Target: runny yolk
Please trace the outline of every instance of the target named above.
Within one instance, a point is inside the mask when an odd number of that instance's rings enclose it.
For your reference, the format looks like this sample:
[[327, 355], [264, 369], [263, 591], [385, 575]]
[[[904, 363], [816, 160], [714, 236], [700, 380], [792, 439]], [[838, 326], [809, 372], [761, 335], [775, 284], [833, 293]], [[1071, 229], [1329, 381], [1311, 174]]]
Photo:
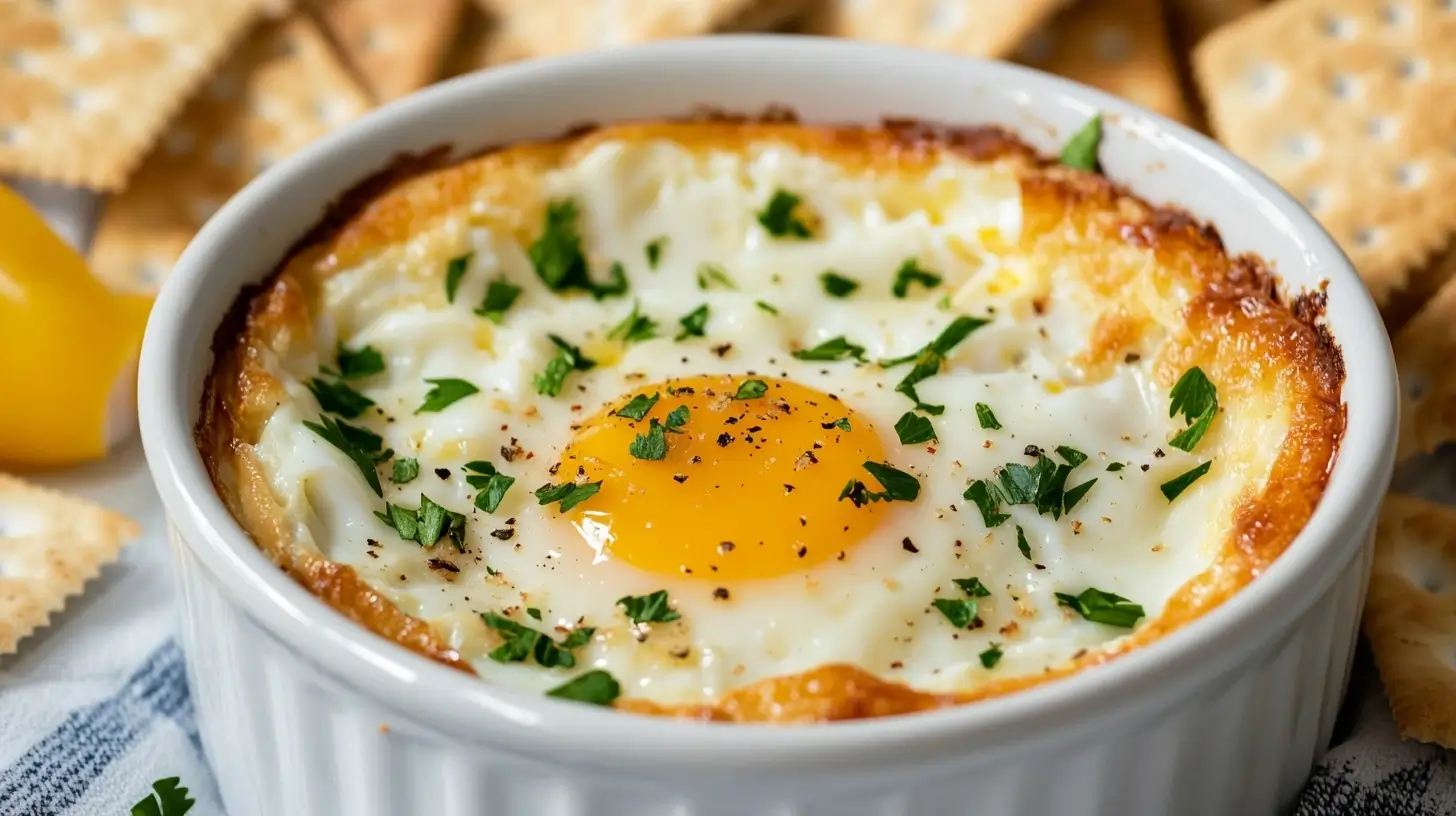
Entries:
[[[618, 559], [645, 571], [710, 580], [761, 579], [797, 572], [846, 552], [871, 531], [885, 506], [838, 499], [847, 481], [866, 478], [863, 462], [885, 460], [881, 440], [869, 421], [827, 393], [787, 380], [741, 375], [688, 377], [637, 388], [583, 423], [563, 454], [556, 480], [602, 481], [599, 493], [567, 513], [599, 558]], [[638, 459], [629, 452], [637, 436], [650, 436], [652, 419], [666, 427], [670, 413], [684, 405], [690, 414], [678, 433], [664, 432], [668, 450], [663, 460]], [[641, 421], [617, 414], [636, 395], [661, 397]], [[767, 389], [761, 398], [734, 399], [742, 384], [751, 380], [763, 381]]]

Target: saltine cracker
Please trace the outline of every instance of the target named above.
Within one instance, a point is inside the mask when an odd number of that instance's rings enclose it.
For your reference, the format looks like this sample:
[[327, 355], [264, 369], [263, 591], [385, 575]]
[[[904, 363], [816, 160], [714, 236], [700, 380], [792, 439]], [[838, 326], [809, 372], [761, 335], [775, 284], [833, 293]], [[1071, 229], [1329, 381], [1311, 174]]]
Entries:
[[333, 40], [338, 45], [350, 67], [357, 73], [377, 103], [390, 101], [430, 84], [439, 74], [446, 50], [452, 43], [465, 0], [313, 0], [311, 8]]
[[976, 56], [999, 57], [1008, 55], [1035, 28], [1066, 4], [1066, 0], [823, 0], [816, 12], [812, 12], [804, 30], [810, 33], [913, 46]]

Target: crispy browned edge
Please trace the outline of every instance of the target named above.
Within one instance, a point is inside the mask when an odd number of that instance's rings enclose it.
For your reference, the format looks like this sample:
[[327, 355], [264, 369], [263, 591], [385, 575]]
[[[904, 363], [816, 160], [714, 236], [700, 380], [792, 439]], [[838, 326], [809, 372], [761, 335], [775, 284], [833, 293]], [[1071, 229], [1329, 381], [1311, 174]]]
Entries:
[[[620, 710], [714, 721], [814, 722], [866, 718], [931, 710], [1005, 694], [1100, 665], [1164, 636], [1220, 604], [1267, 568], [1303, 528], [1321, 498], [1345, 428], [1343, 356], [1324, 324], [1325, 295], [1322, 289], [1289, 297], [1263, 260], [1250, 254], [1228, 258], [1216, 229], [1173, 207], [1153, 207], [1102, 175], [1069, 170], [1039, 156], [1015, 135], [996, 126], [948, 127], [907, 120], [886, 120], [880, 127], [800, 125], [792, 112], [778, 107], [752, 118], [705, 111], [692, 118], [757, 131], [789, 126], [815, 145], [891, 151], [897, 161], [913, 161], [945, 148], [977, 161], [1016, 156], [1032, 165], [1021, 181], [1024, 206], [1023, 240], [1052, 240], [1068, 231], [1151, 249], [1161, 265], [1207, 283], [1185, 313], [1191, 335], [1159, 360], [1159, 377], [1170, 382], [1190, 365], [1201, 364], [1214, 380], [1251, 377], [1293, 393], [1291, 427], [1262, 494], [1244, 497], [1236, 509], [1234, 530], [1210, 569], [1186, 583], [1169, 599], [1163, 614], [1113, 645], [1036, 674], [991, 681], [965, 693], [932, 694], [890, 682], [853, 665], [835, 664], [754, 683], [725, 695], [716, 705], [669, 707], [631, 698], [617, 701]], [[273, 380], [260, 370], [251, 338], [266, 327], [273, 352], [287, 352], [289, 325], [308, 325], [308, 278], [287, 272], [295, 265], [344, 265], [370, 245], [410, 229], [415, 215], [398, 194], [402, 188], [453, 164], [448, 146], [417, 155], [404, 155], [342, 196], [261, 283], [243, 288], [213, 340], [215, 363], [205, 386], [195, 440], [226, 506], [271, 558], [308, 590], [347, 617], [418, 653], [473, 675], [473, 669], [423, 622], [403, 612], [359, 578], [352, 567], [289, 551], [263, 477], [246, 449], [246, 415], [266, 417]], [[1088, 367], [1108, 366], [1137, 342], [1137, 332], [1112, 323], [1095, 331]], [[428, 194], [442, 210], [467, 191], [472, 179], [450, 177]], [[590, 124], [571, 129], [553, 143], [562, 144], [597, 130]]]

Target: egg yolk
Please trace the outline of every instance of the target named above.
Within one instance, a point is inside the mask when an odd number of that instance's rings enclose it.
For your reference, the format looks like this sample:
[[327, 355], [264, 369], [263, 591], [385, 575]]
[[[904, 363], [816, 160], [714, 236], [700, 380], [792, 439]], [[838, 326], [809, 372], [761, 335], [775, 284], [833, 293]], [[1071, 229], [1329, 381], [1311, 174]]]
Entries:
[[129, 395], [131, 387], [123, 378], [134, 377], [130, 364], [136, 357], [151, 299], [114, 294], [92, 276], [81, 257], [49, 228], [21, 197], [0, 185], [0, 382], [6, 383], [0, 405], [0, 465], [43, 466], [63, 465], [104, 456], [114, 416], [135, 409], [114, 403], [116, 395]]
[[[679, 378], [633, 390], [579, 426], [557, 469], [557, 479], [603, 483], [598, 493], [566, 514], [601, 558], [618, 559], [644, 571], [710, 580], [763, 579], [793, 573], [829, 559], [838, 558], [873, 529], [884, 504], [856, 504], [838, 498], [849, 480], [869, 480], [862, 463], [885, 461], [882, 443], [872, 424], [834, 396], [788, 380], [742, 375]], [[667, 450], [662, 459], [634, 457], [633, 444], [641, 436], [650, 448], [658, 422]], [[621, 415], [635, 396], [638, 405], [655, 395], [659, 399], [640, 420]], [[670, 430], [684, 407], [688, 416], [674, 434]], [[739, 399], [758, 390], [754, 383], [762, 383], [763, 395]]]

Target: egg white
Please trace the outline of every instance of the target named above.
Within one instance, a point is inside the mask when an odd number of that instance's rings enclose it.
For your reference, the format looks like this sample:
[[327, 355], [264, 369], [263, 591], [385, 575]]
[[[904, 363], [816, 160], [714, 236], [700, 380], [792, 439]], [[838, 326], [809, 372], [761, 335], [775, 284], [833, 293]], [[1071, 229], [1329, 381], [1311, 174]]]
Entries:
[[[1014, 168], [946, 158], [927, 181], [956, 191], [943, 213], [890, 218], [879, 202], [885, 181], [772, 143], [702, 155], [668, 142], [608, 142], [543, 180], [546, 199], [575, 199], [588, 258], [598, 278], [612, 260], [623, 262], [632, 284], [627, 297], [603, 300], [552, 293], [536, 277], [521, 242], [464, 214], [329, 279], [317, 355], [279, 372], [291, 396], [267, 424], [256, 451], [300, 541], [357, 570], [405, 610], [430, 622], [491, 683], [538, 692], [587, 667], [605, 668], [621, 681], [625, 694], [673, 704], [709, 703], [744, 683], [845, 662], [920, 689], [965, 690], [989, 679], [1040, 672], [1131, 631], [1082, 620], [1052, 595], [1092, 587], [1126, 596], [1155, 618], [1176, 588], [1210, 565], [1243, 484], [1217, 467], [1171, 504], [1158, 486], [1201, 461], [1164, 443], [1181, 425], [1145, 359], [1118, 366], [1108, 379], [1084, 386], [1073, 362], [1092, 325], [1073, 299], [1054, 296], [1038, 311], [1029, 303], [1035, 269], [990, 249], [1016, 241], [1022, 207]], [[919, 501], [892, 504], [873, 534], [861, 541], [827, 541], [846, 556], [799, 574], [729, 586], [682, 575], [649, 574], [597, 554], [551, 507], [539, 507], [530, 491], [546, 483], [576, 424], [616, 397], [675, 375], [747, 372], [785, 377], [836, 395], [875, 424], [891, 463], [920, 477]], [[339, 341], [381, 350], [388, 371], [358, 385], [388, 416], [361, 419], [400, 455], [420, 458], [422, 475], [404, 486], [385, 481], [385, 500], [415, 508], [422, 494], [468, 516], [465, 553], [406, 542], [373, 515], [382, 505], [344, 455], [302, 425], [320, 412], [304, 384]], [[788, 351], [844, 334], [878, 360], [918, 350], [961, 312], [995, 318], [952, 351], [947, 370], [919, 385], [921, 399], [947, 407], [933, 422], [939, 442], [902, 447], [892, 427], [912, 403], [892, 389], [907, 369], [796, 361]], [[1030, 463], [1025, 446], [1077, 448], [1090, 456], [1067, 483], [1099, 480], [1072, 513], [1057, 522], [1026, 505], [1008, 508], [1013, 520], [989, 532], [963, 490], [1007, 462]], [[488, 659], [498, 641], [478, 613], [538, 608], [543, 619], [516, 618], [538, 628], [593, 626], [597, 632], [570, 671]], [[764, 233], [754, 217], [777, 188], [799, 193], [824, 220], [816, 241], [785, 241]], [[555, 352], [547, 333], [559, 334], [604, 364], [572, 374], [558, 398], [538, 396], [532, 382]], [[474, 509], [460, 465], [484, 458], [518, 480], [494, 516]], [[956, 630], [930, 602], [964, 596], [951, 580], [976, 576], [993, 593], [979, 602], [983, 628]], [[666, 589], [680, 621], [634, 628], [615, 601]], [[421, 266], [438, 266], [446, 246], [474, 254], [452, 304], [439, 305], [440, 275], [419, 275]], [[413, 413], [436, 377], [464, 378], [482, 390], [437, 413]], [[622, 348], [604, 337], [635, 304], [660, 324], [658, 338]], [[498, 327], [472, 312], [497, 275], [525, 290]], [[892, 298], [893, 273], [910, 256], [946, 279], [939, 289]], [[678, 319], [704, 302], [711, 308], [706, 337], [674, 342]], [[826, 296], [818, 277], [826, 268], [858, 280], [862, 288], [846, 300]], [[702, 290], [695, 274], [704, 261], [722, 265], [738, 288]], [[988, 404], [1005, 427], [983, 431], [973, 407]], [[643, 246], [666, 235], [659, 267], [649, 269]], [[1005, 656], [988, 670], [978, 656], [995, 642]], [[1033, 557], [1017, 550], [1015, 527], [1023, 528]], [[1280, 423], [1274, 418], [1263, 441], [1277, 445]], [[428, 566], [430, 557], [450, 561], [458, 573]]]

